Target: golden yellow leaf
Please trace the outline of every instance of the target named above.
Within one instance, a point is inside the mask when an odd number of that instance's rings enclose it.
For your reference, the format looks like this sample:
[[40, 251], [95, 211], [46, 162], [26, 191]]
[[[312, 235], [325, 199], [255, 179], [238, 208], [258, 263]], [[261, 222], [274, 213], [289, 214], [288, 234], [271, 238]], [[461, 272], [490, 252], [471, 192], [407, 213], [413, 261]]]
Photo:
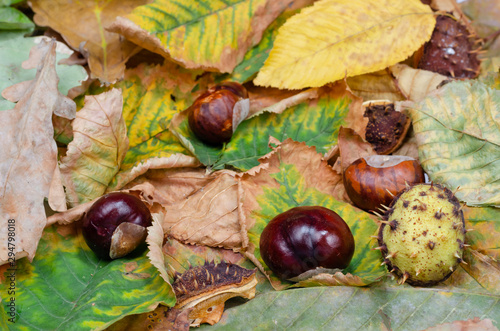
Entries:
[[301, 13], [290, 18], [280, 29], [272, 50], [263, 67], [254, 81], [256, 85], [293, 89], [316, 87], [344, 78], [380, 70], [406, 59], [424, 43], [429, 39], [435, 25], [435, 19], [430, 8], [417, 0], [320, 0], [311, 7], [305, 8]]

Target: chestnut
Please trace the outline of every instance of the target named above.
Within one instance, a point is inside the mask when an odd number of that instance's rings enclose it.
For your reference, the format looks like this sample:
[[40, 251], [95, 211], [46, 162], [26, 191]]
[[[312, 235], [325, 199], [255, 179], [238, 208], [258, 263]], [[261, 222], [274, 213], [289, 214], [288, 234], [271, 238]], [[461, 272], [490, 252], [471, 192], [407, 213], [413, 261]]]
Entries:
[[354, 239], [349, 227], [339, 215], [332, 210], [319, 206], [303, 206], [293, 208], [274, 217], [263, 230], [260, 239], [260, 254], [266, 265], [281, 279], [290, 279], [310, 270], [320, 267], [332, 269], [343, 269], [348, 266], [354, 253], [355, 245]]
[[138, 198], [130, 194], [119, 192], [114, 192], [103, 196], [94, 203], [83, 217], [82, 234], [87, 244], [96, 255], [102, 259], [108, 260], [123, 257], [131, 252], [146, 240], [147, 232], [146, 228], [152, 225], [152, 217], [150, 212], [146, 205]]
[[358, 159], [348, 166], [345, 170], [343, 176], [343, 180], [346, 191], [353, 204], [366, 211], [376, 211], [380, 209], [382, 205], [389, 206], [395, 196], [409, 185], [425, 182], [424, 172], [418, 161], [410, 157], [397, 155], [373, 155]]
[[211, 88], [195, 100], [195, 102], [187, 109], [188, 117], [188, 123], [191, 130], [200, 140], [209, 145], [220, 145], [230, 141], [235, 128], [240, 122], [234, 123], [233, 114], [233, 110], [237, 102], [248, 97], [247, 90], [240, 84], [233, 82], [228, 82]]

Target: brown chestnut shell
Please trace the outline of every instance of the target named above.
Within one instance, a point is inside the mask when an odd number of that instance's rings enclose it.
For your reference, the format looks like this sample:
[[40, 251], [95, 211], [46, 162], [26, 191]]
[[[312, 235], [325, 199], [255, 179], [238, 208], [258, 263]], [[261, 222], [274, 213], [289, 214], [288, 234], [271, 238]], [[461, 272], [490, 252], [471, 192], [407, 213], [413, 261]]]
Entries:
[[379, 211], [382, 205], [389, 206], [395, 196], [409, 185], [425, 182], [425, 178], [423, 170], [418, 161], [409, 157], [399, 156], [390, 156], [375, 155], [358, 159], [346, 168], [343, 175], [344, 186], [349, 197], [356, 206], [367, 211]]
[[268, 267], [281, 279], [290, 279], [310, 270], [320, 267], [332, 269], [343, 269], [348, 266], [354, 253], [355, 245], [354, 239], [349, 227], [339, 215], [330, 209], [318, 206], [304, 206], [293, 208], [274, 217], [263, 230], [260, 239], [260, 255]]

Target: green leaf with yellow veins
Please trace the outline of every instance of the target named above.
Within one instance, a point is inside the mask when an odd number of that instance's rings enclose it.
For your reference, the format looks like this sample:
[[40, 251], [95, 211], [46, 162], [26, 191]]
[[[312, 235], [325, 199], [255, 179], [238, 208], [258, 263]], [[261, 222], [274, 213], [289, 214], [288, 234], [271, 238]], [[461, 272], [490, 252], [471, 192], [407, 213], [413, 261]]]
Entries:
[[434, 182], [441, 183], [456, 193], [457, 198], [471, 206], [500, 206], [500, 182], [497, 177], [500, 170], [500, 91], [489, 87], [481, 82], [467, 81], [463, 82], [454, 82], [447, 84], [418, 103], [406, 103], [401, 106], [409, 108], [418, 145], [419, 157], [422, 167]]
[[127, 126], [127, 134], [129, 138], [129, 149], [126, 154], [120, 170], [109, 187], [107, 191], [119, 189], [138, 176], [152, 168], [191, 167], [199, 165], [199, 163], [168, 128], [171, 120], [175, 114], [186, 108], [193, 102], [197, 95], [196, 91], [205, 89], [211, 77], [207, 75], [197, 81], [195, 72], [186, 70], [172, 63], [167, 62], [164, 66], [153, 66], [141, 65], [126, 72], [126, 79], [116, 86], [122, 88], [124, 103], [123, 116]]
[[212, 71], [231, 72], [243, 58], [247, 50], [259, 42], [266, 27], [284, 10], [294, 1], [290, 0], [281, 1], [261, 0], [191, 0], [187, 1], [171, 0], [156, 0], [151, 3], [137, 8], [130, 14], [124, 17], [120, 17], [110, 26], [109, 31], [120, 33], [133, 42], [149, 50], [173, 59], [187, 68], [200, 68]]
[[280, 28], [270, 55], [254, 81], [256, 85], [290, 89], [301, 89], [307, 87], [319, 87], [331, 82], [346, 78], [380, 70], [404, 60], [410, 56], [430, 38], [435, 25], [434, 14], [430, 8], [419, 1], [411, 0], [320, 0], [291, 18]]
[[[107, 262], [98, 259], [85, 243], [83, 238], [73, 226], [55, 226], [45, 230], [39, 244], [36, 256], [31, 264], [27, 259], [18, 260], [15, 273], [16, 281], [16, 313], [14, 317], [16, 330], [102, 330], [124, 316], [151, 311], [160, 303], [170, 306], [175, 305], [175, 296], [172, 290], [159, 276], [155, 267], [151, 265], [145, 253], [138, 252], [128, 257]], [[3, 302], [9, 302], [8, 283], [2, 282], [0, 294]], [[4, 268], [2, 274], [7, 278], [10, 272]]]
[[336, 143], [339, 127], [345, 123], [344, 119], [348, 112], [352, 99], [346, 94], [339, 94], [333, 91], [329, 91], [316, 100], [307, 101], [286, 110], [282, 114], [265, 113], [242, 122], [238, 127], [231, 140], [227, 145], [221, 157], [213, 167], [217, 169], [228, 166], [243, 170], [247, 170], [259, 164], [258, 159], [271, 151], [269, 147], [269, 137], [273, 137], [281, 141], [290, 138], [296, 141], [302, 141], [311, 146], [315, 146], [318, 153], [325, 153]]
[[[274, 288], [283, 289], [293, 285], [289, 282], [279, 280], [265, 265], [260, 255], [259, 243], [261, 233], [270, 221], [276, 216], [294, 207], [301, 206], [322, 206], [336, 212], [348, 225], [353, 235], [355, 242], [355, 250], [354, 255], [348, 267], [341, 274], [327, 275], [296, 284], [300, 286], [342, 285], [364, 286], [376, 281], [387, 273], [385, 267], [381, 266], [381, 257], [379, 252], [373, 249], [377, 243], [370, 237], [377, 233], [378, 225], [369, 214], [359, 210], [347, 203], [338, 201], [333, 197], [335, 186], [339, 179], [339, 175], [314, 150], [303, 143], [298, 143], [288, 139], [277, 147], [269, 157], [261, 160], [262, 165], [243, 175], [241, 184], [244, 195], [242, 199], [242, 215], [248, 230], [249, 247], [254, 247], [253, 255], [254, 261], [262, 266], [266, 272], [271, 275], [271, 282]], [[251, 252], [247, 257], [252, 258]]]

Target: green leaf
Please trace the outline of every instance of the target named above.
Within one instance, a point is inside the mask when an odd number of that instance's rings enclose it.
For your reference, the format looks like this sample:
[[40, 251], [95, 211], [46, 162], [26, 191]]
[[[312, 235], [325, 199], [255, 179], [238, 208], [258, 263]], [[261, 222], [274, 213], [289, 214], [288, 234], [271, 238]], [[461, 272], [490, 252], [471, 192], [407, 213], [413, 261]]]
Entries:
[[[268, 175], [274, 179], [278, 187], [262, 185], [261, 188], [264, 193], [255, 197], [260, 209], [252, 211], [252, 217], [255, 221], [255, 225], [248, 232], [249, 240], [255, 247], [255, 255], [263, 265], [264, 263], [260, 256], [259, 243], [261, 233], [270, 220], [281, 213], [298, 206], [322, 206], [336, 212], [348, 225], [354, 237], [355, 243], [355, 253], [348, 267], [342, 273], [356, 275], [367, 283], [375, 281], [387, 273], [386, 268], [380, 265], [381, 256], [379, 252], [372, 249], [376, 243], [369, 237], [377, 233], [378, 226], [367, 214], [346, 203], [335, 200], [332, 196], [319, 191], [308, 184], [306, 179], [294, 164], [289, 164], [281, 162], [278, 173]], [[277, 281], [274, 275], [273, 280]]]
[[500, 321], [500, 297], [469, 294], [456, 291], [424, 290], [408, 287], [386, 288], [339, 287], [307, 288], [265, 293], [242, 305], [227, 310], [220, 322], [211, 327], [203, 326], [199, 330], [233, 330], [245, 328], [252, 328], [258, 330], [395, 330], [423, 330], [434, 325], [475, 318]]
[[[34, 79], [36, 73], [36, 69], [31, 69], [25, 70], [21, 68], [22, 62], [28, 59], [31, 48], [39, 42], [40, 38], [24, 38], [21, 33], [12, 34], [2, 32], [0, 35], [0, 77], [4, 77], [0, 81], [0, 92], [6, 88], [17, 83]], [[83, 67], [76, 65], [71, 66], [58, 64], [59, 61], [68, 57], [73, 52], [66, 47], [58, 46], [59, 47], [56, 51], [56, 71], [59, 78], [58, 89], [63, 95], [67, 95], [68, 91], [73, 87], [80, 85], [82, 81], [86, 79], [87, 73]], [[0, 96], [0, 110], [12, 109], [15, 104]], [[3, 40], [2, 36], [6, 37]]]
[[259, 164], [258, 159], [271, 151], [268, 145], [270, 136], [282, 141], [288, 138], [301, 142], [305, 142], [308, 146], [315, 146], [318, 153], [326, 153], [332, 146], [336, 144], [338, 131], [341, 125], [345, 124], [344, 119], [348, 112], [351, 99], [344, 95], [342, 96], [327, 94], [318, 99], [302, 103], [285, 111], [281, 114], [266, 113], [242, 122], [238, 127], [230, 142], [226, 146], [222, 156], [213, 167], [217, 169], [229, 166], [242, 170], [247, 170]]
[[[172, 306], [175, 302], [175, 297], [171, 288], [167, 287], [154, 266], [151, 265], [145, 253], [137, 253], [132, 256], [108, 262], [99, 260], [87, 246], [82, 237], [74, 228], [64, 227], [53, 227], [46, 229], [40, 242], [35, 259], [31, 264], [26, 258], [18, 261], [15, 273], [16, 291], [15, 295], [16, 309], [15, 330], [101, 330], [127, 315], [141, 313], [153, 310], [160, 303]], [[8, 283], [3, 282], [0, 291], [3, 303], [10, 300], [7, 290]], [[9, 269], [3, 274], [8, 277]]]
[[162, 0], [156, 0], [149, 4], [137, 7], [132, 13], [124, 18], [120, 18], [110, 27], [111, 31], [120, 33], [135, 43], [150, 50], [172, 58], [187, 68], [197, 68], [210, 69], [210, 71], [231, 72], [234, 68], [243, 58], [248, 49], [255, 45], [260, 39], [264, 30], [292, 1], [288, 0], [276, 2], [268, 0], [200, 0], [196, 1]]
[[287, 19], [297, 13], [298, 9], [294, 11], [287, 11], [280, 15], [265, 31], [259, 44], [250, 49], [245, 55], [243, 59], [234, 69], [231, 74], [224, 75], [219, 78], [220, 81], [226, 80], [231, 81], [235, 81], [243, 84], [244, 83], [250, 81], [257, 73], [264, 64], [271, 50], [279, 28], [285, 23]]
[[4, 7], [0, 9], [0, 30], [14, 30], [33, 29], [35, 25], [28, 17], [18, 10], [14, 8], [10, 7]]
[[201, 84], [204, 90], [210, 76], [196, 80], [197, 72], [186, 70], [172, 63], [167, 62], [164, 66], [141, 65], [134, 69], [127, 70], [125, 74], [125, 80], [115, 86], [122, 88], [124, 104], [123, 114], [127, 127], [127, 133], [129, 140], [129, 149], [126, 154], [120, 170], [111, 183], [109, 190], [119, 189], [136, 177], [142, 174], [150, 168], [160, 167], [164, 168], [190, 166], [197, 166], [198, 162], [168, 128], [171, 120], [175, 114], [186, 108], [193, 102], [197, 95], [195, 91], [199, 89]]
[[457, 198], [472, 206], [500, 206], [500, 181], [498, 176], [500, 169], [500, 91], [491, 88], [479, 82], [469, 81], [449, 83], [432, 95], [417, 103], [410, 106], [410, 113], [418, 144], [420, 162], [426, 172], [434, 182], [442, 183], [456, 193]]

